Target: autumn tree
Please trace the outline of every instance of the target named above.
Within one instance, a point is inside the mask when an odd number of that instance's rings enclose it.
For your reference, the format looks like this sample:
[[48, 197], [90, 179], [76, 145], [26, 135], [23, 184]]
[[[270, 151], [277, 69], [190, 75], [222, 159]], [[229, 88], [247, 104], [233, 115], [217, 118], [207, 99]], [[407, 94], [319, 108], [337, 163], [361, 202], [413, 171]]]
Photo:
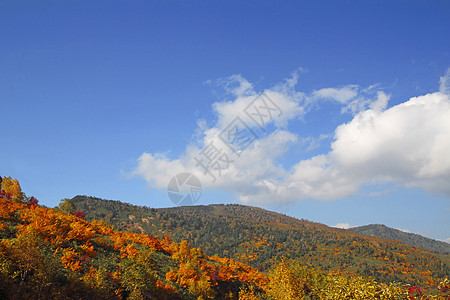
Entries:
[[74, 212], [74, 216], [79, 217], [77, 218], [85, 219], [86, 214], [82, 211], [79, 210]]
[[67, 198], [63, 198], [60, 202], [57, 208], [58, 211], [68, 214], [72, 214], [76, 211], [76, 207], [75, 206], [71, 201], [71, 200]]
[[50, 298], [56, 299], [59, 292], [61, 279], [63, 279], [62, 266], [58, 259], [48, 251], [44, 251], [49, 247], [37, 234], [30, 233], [21, 234], [16, 238], [8, 240], [2, 240], [0, 243], [0, 272], [4, 277], [8, 278], [9, 284], [9, 289], [11, 298], [33, 299], [37, 295], [46, 295]]
[[13, 179], [10, 177], [4, 177], [1, 183], [1, 189], [15, 202], [23, 202], [25, 196], [17, 179]]
[[28, 200], [28, 207], [35, 207], [37, 206], [39, 202], [38, 199], [33, 196], [31, 196]]
[[287, 300], [304, 299], [303, 284], [300, 279], [296, 277], [291, 267], [286, 260], [283, 260], [272, 272], [269, 285], [269, 290], [268, 295], [273, 299], [283, 299]]
[[155, 291], [156, 281], [156, 264], [153, 259], [151, 250], [145, 250], [140, 252], [134, 258], [125, 258], [121, 264], [122, 273], [121, 282], [125, 289], [129, 294], [129, 299], [146, 299], [145, 295], [149, 294]]
[[239, 300], [259, 300], [263, 299], [261, 295], [257, 293], [253, 285], [249, 285], [251, 286], [242, 286], [239, 292], [238, 297], [239, 295]]

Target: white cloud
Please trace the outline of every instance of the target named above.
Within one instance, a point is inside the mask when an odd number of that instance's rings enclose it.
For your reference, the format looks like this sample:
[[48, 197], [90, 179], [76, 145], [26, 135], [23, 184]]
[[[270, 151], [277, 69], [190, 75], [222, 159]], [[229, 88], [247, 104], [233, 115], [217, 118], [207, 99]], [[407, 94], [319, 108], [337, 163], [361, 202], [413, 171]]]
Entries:
[[[258, 95], [253, 89], [252, 85], [240, 76], [235, 75], [219, 81], [219, 82], [226, 81], [226, 90], [236, 96], [235, 100], [229, 101], [215, 102], [212, 106], [218, 118], [215, 128], [222, 129], [233, 121], [238, 116], [251, 124], [252, 122], [247, 117], [244, 111]], [[273, 88], [264, 91], [265, 96], [278, 106], [282, 113], [273, 115], [273, 121], [277, 127], [281, 127], [286, 126], [288, 121], [300, 117], [304, 114], [304, 109], [301, 104], [305, 95], [294, 90], [297, 83], [297, 76], [295, 73], [292, 78], [286, 80], [286, 82], [278, 85]], [[230, 90], [229, 85], [236, 85], [236, 88]]]
[[[172, 177], [181, 172], [190, 172], [198, 176], [205, 187], [212, 187], [240, 195], [239, 199], [243, 201], [253, 194], [273, 189], [273, 186], [277, 185], [276, 178], [286, 176], [286, 171], [275, 161], [289, 149], [290, 145], [297, 142], [297, 135], [283, 129], [289, 120], [301, 117], [304, 112], [301, 103], [303, 95], [295, 91], [294, 87], [297, 81], [296, 74], [291, 78], [273, 88], [264, 91], [264, 95], [281, 110], [281, 114], [274, 114], [271, 122], [277, 129], [269, 134], [261, 135], [238, 156], [231, 151], [228, 147], [219, 137], [221, 133], [236, 117], [240, 118], [256, 132], [258, 128], [244, 111], [257, 97], [250, 84], [240, 76], [232, 76], [222, 80], [225, 84], [226, 90], [236, 96], [234, 101], [215, 102], [212, 106], [217, 116], [217, 121], [214, 127], [208, 128], [204, 120], [199, 120], [194, 142], [186, 147], [185, 153], [177, 159], [169, 159], [166, 155], [159, 153], [155, 154], [147, 153], [142, 154], [138, 161], [138, 165], [131, 175], [142, 176], [148, 183], [152, 187], [160, 189], [165, 188]], [[222, 169], [218, 175], [216, 170], [211, 169], [211, 173], [215, 176], [214, 181], [209, 173], [205, 174], [194, 158], [200, 159], [200, 153], [205, 146], [211, 145], [210, 143], [231, 161], [227, 168]], [[220, 164], [226, 167], [226, 163]]]
[[390, 96], [381, 91], [378, 91], [377, 93], [377, 97], [370, 105], [370, 109], [374, 110], [375, 111], [382, 111], [386, 109]]
[[358, 86], [354, 85], [350, 85], [339, 88], [324, 88], [313, 92], [313, 96], [317, 98], [321, 98], [335, 100], [343, 104], [347, 103], [358, 95]]
[[[338, 88], [324, 88], [319, 90], [313, 91], [312, 98], [314, 101], [321, 100], [330, 100], [338, 102], [342, 105], [341, 113], [345, 113], [350, 112], [354, 114], [358, 113], [368, 108], [378, 111], [384, 110], [390, 97], [389, 95], [375, 89], [379, 85], [373, 85], [363, 90], [359, 85], [348, 85]], [[377, 97], [374, 100], [373, 97]]]
[[440, 92], [446, 94], [450, 94], [450, 68], [448, 68], [446, 73], [444, 76], [440, 77]]
[[314, 138], [316, 137], [310, 137], [302, 138], [302, 144], [307, 144], [306, 151], [310, 151], [315, 149], [319, 147], [321, 142], [329, 137], [327, 134], [322, 134], [318, 136], [320, 137]]
[[143, 177], [148, 183], [151, 186], [159, 189], [166, 188], [171, 178], [175, 175], [184, 171], [184, 168], [180, 160], [172, 160], [168, 159], [165, 155], [161, 154], [157, 154], [153, 155], [149, 153], [143, 153], [138, 160], [138, 167], [133, 171], [133, 175], [139, 175]]
[[239, 74], [235, 74], [237, 75], [228, 76], [230, 77], [220, 79], [217, 83], [222, 86], [224, 87], [225, 91], [237, 97], [241, 97], [248, 96], [254, 94], [253, 85], [244, 78]]
[[351, 122], [341, 125], [336, 129], [336, 140], [331, 144], [332, 150], [327, 156], [338, 169], [342, 171], [342, 175], [361, 183], [379, 180], [399, 182], [408, 186], [421, 187], [431, 192], [450, 194], [450, 188], [448, 184], [450, 177], [450, 126], [450, 103], [448, 95], [440, 93], [434, 93], [423, 96], [413, 98], [406, 102], [393, 107], [383, 112], [367, 110], [358, 114]]
[[349, 229], [354, 227], [356, 226], [353, 226], [348, 223], [339, 223], [337, 224], [331, 227], [333, 227], [343, 229]]
[[[173, 175], [183, 172], [190, 172], [198, 176], [204, 186], [224, 190], [234, 194], [242, 202], [260, 203], [289, 202], [310, 198], [324, 200], [337, 199], [355, 194], [363, 184], [378, 182], [393, 182], [409, 187], [420, 187], [432, 193], [443, 193], [450, 197], [450, 121], [450, 102], [448, 94], [438, 92], [414, 98], [395, 106], [386, 109], [389, 97], [386, 93], [376, 90], [376, 85], [365, 89], [352, 85], [339, 88], [324, 88], [308, 95], [294, 90], [299, 77], [295, 76], [263, 93], [281, 109], [282, 114], [274, 114], [272, 122], [275, 127], [274, 131], [256, 139], [240, 156], [235, 155], [219, 137], [221, 131], [238, 116], [251, 127], [252, 121], [243, 111], [254, 100], [257, 94], [249, 82], [237, 75], [224, 80], [227, 91], [235, 96], [234, 100], [213, 103], [213, 109], [217, 116], [217, 123], [209, 129], [204, 121], [199, 121], [197, 138], [179, 158], [171, 159], [162, 154], [143, 153], [133, 174], [144, 177], [151, 187], [165, 188]], [[299, 161], [290, 166], [283, 166], [277, 162], [293, 145], [298, 145], [299, 138], [296, 133], [288, 131], [286, 127], [289, 121], [304, 115], [311, 101], [322, 101], [328, 98], [341, 104], [344, 109], [355, 113], [352, 120], [336, 128], [330, 152]], [[217, 174], [215, 183], [209, 174], [205, 174], [195, 159], [203, 148], [211, 143], [222, 151], [220, 155], [227, 155], [230, 161], [228, 167]], [[309, 139], [311, 149], [327, 136]], [[308, 138], [300, 138], [304, 144]]]

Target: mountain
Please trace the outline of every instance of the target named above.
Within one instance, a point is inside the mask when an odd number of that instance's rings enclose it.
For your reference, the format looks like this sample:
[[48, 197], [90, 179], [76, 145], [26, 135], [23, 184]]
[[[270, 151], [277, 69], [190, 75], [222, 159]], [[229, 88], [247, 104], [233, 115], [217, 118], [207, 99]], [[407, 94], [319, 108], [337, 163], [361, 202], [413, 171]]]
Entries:
[[355, 227], [348, 229], [353, 232], [368, 236], [376, 237], [384, 239], [396, 240], [412, 246], [424, 249], [432, 252], [446, 254], [450, 254], [450, 244], [441, 241], [437, 241], [417, 234], [405, 232], [397, 229], [391, 228], [381, 224], [372, 224], [370, 225]]
[[78, 212], [73, 215], [63, 213], [57, 209], [51, 209], [37, 205], [37, 201], [14, 201], [12, 196], [0, 189], [0, 299], [134, 299], [188, 300], [201, 299], [239, 299], [241, 288], [254, 298], [258, 294], [265, 295], [264, 290], [270, 282], [269, 277], [255, 269], [230, 259], [206, 256], [201, 249], [191, 247], [184, 241], [177, 244], [166, 237], [161, 239], [143, 234], [115, 231], [104, 221], [86, 221], [83, 215]]
[[[68, 199], [64, 199], [56, 209], [39, 206], [36, 197], [27, 198], [19, 188], [10, 191], [0, 187], [0, 299], [137, 299], [186, 300], [227, 299], [231, 300], [362, 299], [449, 299], [450, 283], [447, 279], [434, 277], [432, 271], [417, 272], [423, 266], [408, 266], [409, 275], [422, 282], [422, 287], [396, 282], [382, 283], [365, 276], [337, 271], [326, 271], [306, 265], [299, 259], [281, 259], [268, 270], [263, 271], [231, 258], [205, 254], [202, 249], [191, 247], [185, 239], [177, 243], [166, 236], [161, 238], [146, 234], [114, 230], [109, 222], [102, 220], [86, 220], [84, 212], [72, 210], [74, 204]], [[108, 213], [106, 217], [120, 226], [140, 231], [146, 231], [140, 224], [152, 225], [173, 221], [183, 225], [190, 230], [172, 230], [173, 234], [193, 234], [198, 238], [202, 233], [211, 232], [215, 238], [207, 238], [213, 245], [217, 239], [230, 246], [228, 238], [239, 248], [243, 245], [265, 249], [265, 242], [271, 245], [272, 236], [288, 230], [293, 241], [300, 235], [295, 232], [301, 227], [306, 247], [313, 253], [320, 247], [321, 251], [326, 251], [322, 244], [330, 237], [328, 231], [335, 233], [333, 242], [349, 240], [351, 248], [339, 249], [347, 253], [347, 258], [356, 253], [360, 243], [368, 243], [376, 258], [383, 241], [379, 239], [361, 237], [354, 233], [330, 229], [323, 225], [295, 219], [256, 208], [236, 205], [225, 206], [221, 205], [155, 210], [114, 201], [109, 201], [87, 197], [79, 197], [73, 201], [80, 207], [91, 208], [87, 212], [92, 215]], [[256, 233], [256, 240], [244, 240], [248, 233], [237, 234], [243, 227], [243, 222], [250, 232], [262, 226], [263, 230]], [[406, 259], [402, 266], [420, 255], [408, 253], [406, 248], [391, 248], [402, 252], [397, 255]], [[287, 239], [276, 251], [291, 243]], [[221, 221], [219, 226], [211, 227], [216, 219]], [[269, 226], [276, 228], [270, 232]], [[394, 252], [384, 252], [388, 256]]]
[[432, 285], [449, 274], [450, 255], [434, 253], [397, 241], [365, 236], [351, 231], [329, 227], [325, 225], [305, 220], [301, 220], [259, 208], [241, 205], [217, 205], [162, 208], [157, 209], [133, 205], [120, 202], [84, 196], [77, 196], [71, 200], [78, 209], [84, 211], [88, 220], [103, 219], [110, 223], [118, 230], [134, 232], [160, 237], [165, 235], [177, 242], [185, 240], [193, 247], [200, 247], [207, 255], [225, 257], [247, 264], [264, 272], [273, 268], [284, 258], [298, 260], [309, 266], [325, 271], [331, 271], [343, 274], [355, 274], [374, 277], [376, 280], [387, 283], [396, 281], [414, 285]]

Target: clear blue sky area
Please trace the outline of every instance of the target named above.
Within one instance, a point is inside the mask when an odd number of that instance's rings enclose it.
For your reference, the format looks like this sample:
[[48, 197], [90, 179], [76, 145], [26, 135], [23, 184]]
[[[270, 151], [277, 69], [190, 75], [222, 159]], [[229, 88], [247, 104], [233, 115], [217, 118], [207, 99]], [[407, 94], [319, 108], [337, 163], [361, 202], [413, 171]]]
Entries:
[[[224, 82], [231, 81], [239, 86], [251, 85], [246, 95], [271, 91], [297, 107], [298, 113], [283, 111], [287, 124], [269, 127], [275, 142], [267, 142], [283, 153], [266, 150], [261, 160], [233, 164], [235, 177], [267, 164], [257, 175], [248, 175], [248, 186], [280, 186], [269, 201], [253, 188], [242, 188], [225, 176], [218, 185], [205, 185], [199, 204], [222, 203], [241, 203], [259, 206], [297, 217], [341, 227], [379, 223], [450, 242], [450, 169], [449, 122], [449, 97], [444, 82], [450, 82], [450, 1], [24, 1], [0, 1], [0, 109], [1, 121], [0, 175], [19, 179], [25, 193], [38, 198], [41, 204], [54, 207], [61, 198], [88, 195], [154, 207], [173, 206], [164, 187], [155, 180], [176, 172], [164, 164], [166, 160], [184, 166], [181, 158], [189, 156], [190, 146], [205, 143], [197, 134], [221, 128], [218, 122], [229, 115], [219, 109], [223, 103], [238, 104], [245, 95], [224, 89]], [[347, 136], [356, 134], [361, 148], [342, 150]], [[327, 178], [343, 191], [305, 192], [304, 184], [317, 191], [328, 185]], [[285, 81], [298, 76], [296, 85], [288, 91], [279, 91]], [[361, 121], [374, 110], [373, 128]], [[156, 164], [143, 166], [142, 154]], [[418, 110], [413, 113], [404, 103], [413, 103]], [[419, 105], [410, 98], [422, 96], [424, 102]], [[280, 189], [294, 187], [294, 192], [283, 194]], [[291, 141], [285, 150], [281, 135]], [[353, 152], [358, 164], [346, 158]], [[389, 100], [383, 103], [380, 95], [385, 95]], [[259, 140], [263, 146], [269, 136]], [[166, 170], [152, 170], [162, 165]], [[397, 130], [395, 139], [390, 134]]]

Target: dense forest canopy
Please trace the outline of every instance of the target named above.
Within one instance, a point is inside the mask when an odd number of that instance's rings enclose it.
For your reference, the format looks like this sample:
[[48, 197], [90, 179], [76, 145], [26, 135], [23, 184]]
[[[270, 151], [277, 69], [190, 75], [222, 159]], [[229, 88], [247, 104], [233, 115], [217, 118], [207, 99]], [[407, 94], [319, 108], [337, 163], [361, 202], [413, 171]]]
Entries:
[[[298, 220], [256, 208], [222, 205], [165, 209], [153, 209], [134, 206], [119, 202], [83, 197], [75, 199], [63, 199], [57, 208], [47, 208], [39, 205], [38, 200], [23, 193], [17, 180], [8, 177], [2, 179], [0, 195], [0, 297], [7, 299], [432, 299], [445, 299], [449, 297], [449, 280], [444, 275], [449, 275], [445, 262], [448, 256], [440, 256], [398, 243], [372, 238], [365, 238], [357, 234], [338, 230], [330, 230], [321, 224]], [[381, 267], [373, 269], [375, 274], [395, 266], [409, 277], [398, 282], [387, 282], [388, 277], [379, 280], [345, 267], [357, 259], [369, 263], [372, 255]], [[139, 220], [148, 225], [162, 223], [153, 233], [135, 222]], [[297, 253], [312, 253], [296, 257], [293, 248], [299, 240], [304, 247]], [[210, 245], [206, 250], [194, 246], [209, 241]], [[259, 257], [264, 255], [269, 264], [253, 267], [263, 262]], [[248, 222], [240, 222], [244, 211]], [[93, 219], [95, 214], [104, 214], [103, 218]], [[217, 246], [224, 243], [229, 252]], [[226, 255], [214, 255], [206, 252], [226, 253]], [[322, 265], [317, 259], [320, 252]], [[215, 226], [211, 216], [218, 221]], [[162, 234], [166, 229], [170, 236]], [[364, 253], [370, 248], [372, 254]], [[341, 263], [341, 268], [334, 268]]]

